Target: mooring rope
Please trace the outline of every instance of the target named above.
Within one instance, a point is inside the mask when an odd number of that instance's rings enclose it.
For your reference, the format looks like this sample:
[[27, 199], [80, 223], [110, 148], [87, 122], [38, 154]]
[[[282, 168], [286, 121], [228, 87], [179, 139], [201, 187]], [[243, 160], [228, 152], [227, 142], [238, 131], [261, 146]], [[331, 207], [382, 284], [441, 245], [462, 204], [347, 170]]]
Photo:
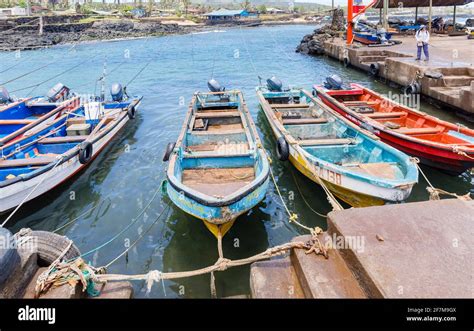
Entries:
[[319, 216], [323, 218], [327, 218], [327, 215], [320, 213], [314, 209], [313, 208], [306, 199], [302, 192], [302, 191], [296, 179], [296, 178], [293, 168], [291, 171], [292, 176], [298, 191], [303, 200], [309, 209], [314, 213]]
[[410, 158], [415, 164], [419, 171], [422, 175], [429, 186], [426, 188], [430, 196], [429, 199], [432, 200], [440, 200], [440, 195], [446, 195], [454, 197], [460, 200], [467, 201], [473, 200], [470, 197], [470, 193], [468, 192], [467, 194], [463, 195], [459, 195], [455, 193], [453, 193], [434, 187], [434, 186], [430, 181], [419, 165], [420, 161], [418, 158], [414, 157]]
[[73, 281], [81, 281], [83, 285], [83, 292], [87, 288], [89, 281], [96, 283], [105, 283], [109, 281], [140, 280], [145, 280], [147, 285], [147, 295], [151, 290], [153, 284], [165, 280], [177, 279], [202, 275], [219, 271], [224, 271], [230, 268], [250, 264], [261, 260], [265, 260], [275, 256], [279, 256], [292, 249], [306, 249], [306, 253], [313, 253], [323, 255], [327, 258], [327, 252], [325, 247], [321, 243], [317, 237], [321, 232], [320, 230], [317, 235], [307, 242], [293, 242], [287, 243], [273, 247], [253, 256], [241, 259], [232, 260], [221, 257], [212, 265], [202, 268], [190, 271], [174, 272], [162, 272], [159, 270], [152, 270], [144, 274], [127, 275], [115, 274], [105, 274], [105, 268], [95, 268], [87, 264], [80, 258], [73, 261], [65, 262], [57, 262], [51, 267], [38, 277], [35, 289], [38, 297], [43, 292], [52, 286], [59, 286], [69, 284]]
[[150, 200], [147, 204], [140, 212], [127, 226], [112, 237], [111, 238], [100, 245], [90, 250], [85, 253], [81, 254], [78, 258], [87, 256], [99, 250], [108, 245], [118, 238], [119, 236], [128, 230], [131, 226], [137, 222], [150, 206], [160, 191], [161, 187], [158, 187], [155, 191]]

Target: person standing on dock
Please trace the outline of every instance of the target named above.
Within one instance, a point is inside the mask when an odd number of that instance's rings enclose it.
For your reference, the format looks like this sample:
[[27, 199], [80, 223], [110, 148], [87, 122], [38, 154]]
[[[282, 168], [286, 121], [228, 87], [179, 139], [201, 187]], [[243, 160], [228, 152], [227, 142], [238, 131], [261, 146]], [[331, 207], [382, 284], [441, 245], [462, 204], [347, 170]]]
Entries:
[[426, 59], [425, 60], [425, 61], [429, 61], [429, 57], [428, 44], [430, 36], [429, 32], [427, 30], [425, 25], [421, 25], [419, 30], [416, 32], [415, 36], [417, 43], [417, 56], [416, 60], [418, 61], [421, 60], [421, 54], [422, 48]]

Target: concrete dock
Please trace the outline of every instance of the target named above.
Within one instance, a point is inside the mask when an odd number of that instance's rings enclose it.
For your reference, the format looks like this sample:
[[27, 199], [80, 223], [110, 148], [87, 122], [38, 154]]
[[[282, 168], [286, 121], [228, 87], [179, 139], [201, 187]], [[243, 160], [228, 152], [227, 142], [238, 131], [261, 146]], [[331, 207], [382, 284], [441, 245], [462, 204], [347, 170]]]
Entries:
[[[421, 84], [421, 93], [437, 101], [441, 104], [470, 115], [474, 115], [474, 40], [469, 40], [466, 35], [452, 37], [445, 35], [432, 35], [429, 48], [430, 58], [429, 62], [421, 61], [416, 61], [416, 42], [414, 36], [394, 36], [393, 38], [403, 43], [397, 45], [380, 47], [371, 47], [356, 43], [348, 47], [343, 39], [339, 38], [329, 39], [323, 42], [324, 53], [343, 62], [346, 57], [350, 65], [365, 71], [370, 71], [370, 65], [378, 66], [377, 75], [404, 87], [416, 80]], [[426, 75], [433, 72], [442, 73], [442, 78], [433, 78]]]
[[[474, 201], [463, 201], [456, 199], [451, 199], [352, 209], [329, 213], [328, 218], [328, 230], [321, 239], [329, 248], [329, 259], [313, 254], [307, 254], [301, 249], [296, 249], [287, 257], [252, 264], [250, 278], [252, 297], [257, 298], [474, 298], [473, 274], [474, 246]], [[298, 241], [309, 240], [310, 235], [293, 239]]]

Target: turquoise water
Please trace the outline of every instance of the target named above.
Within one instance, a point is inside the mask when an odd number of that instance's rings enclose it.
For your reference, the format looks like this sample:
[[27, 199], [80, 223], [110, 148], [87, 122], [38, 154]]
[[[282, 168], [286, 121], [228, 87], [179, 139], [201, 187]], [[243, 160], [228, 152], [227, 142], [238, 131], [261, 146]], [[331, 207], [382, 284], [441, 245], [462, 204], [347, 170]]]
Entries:
[[[107, 64], [107, 82], [127, 83], [151, 59], [150, 65], [127, 87], [130, 94], [143, 94], [144, 98], [137, 119], [128, 124], [120, 136], [82, 173], [73, 180], [22, 208], [9, 225], [14, 232], [22, 227], [46, 230], [53, 230], [73, 219], [79, 219], [59, 232], [74, 240], [83, 253], [105, 242], [129, 224], [150, 201], [165, 176], [165, 165], [161, 160], [167, 143], [176, 140], [193, 92], [207, 90], [206, 81], [213, 76], [228, 88], [241, 89], [267, 148], [275, 159], [273, 138], [257, 103], [255, 91], [259, 75], [264, 78], [274, 74], [288, 84], [310, 88], [313, 83], [320, 83], [328, 75], [336, 73], [346, 80], [362, 83], [382, 93], [400, 93], [356, 70], [345, 68], [338, 62], [324, 57], [315, 58], [295, 53], [294, 49], [302, 37], [314, 28], [310, 26], [277, 26], [246, 29], [224, 29], [219, 32], [78, 45], [73, 48], [64, 46], [37, 51], [24, 51], [20, 59], [15, 59], [15, 53], [0, 53], [0, 83], [21, 75], [32, 69], [54, 62], [36, 73], [7, 84], [10, 91], [36, 84], [78, 65], [70, 71], [37, 87], [13, 93], [19, 96], [43, 94], [59, 80], [79, 93], [99, 92], [100, 86], [95, 87], [95, 80], [101, 73], [105, 59]], [[217, 258], [216, 241], [202, 223], [172, 206], [133, 249], [109, 268], [110, 273], [139, 274], [154, 269], [165, 271], [185, 271], [212, 265]], [[224, 239], [224, 255], [230, 259], [242, 258], [258, 253], [271, 246], [283, 243], [304, 232], [289, 223], [273, 184], [264, 201], [245, 216], [240, 217]], [[306, 225], [326, 227], [325, 220], [312, 213], [301, 198], [299, 188], [307, 201], [317, 212], [328, 213], [330, 207], [322, 190], [292, 168], [289, 164], [275, 161], [272, 166], [289, 208], [299, 214], [299, 220]], [[154, 223], [169, 201], [158, 193], [142, 217], [121, 236], [98, 252], [86, 258], [97, 266], [108, 263]], [[148, 297], [209, 297], [209, 275], [173, 281], [154, 287]], [[218, 297], [249, 293], [249, 266], [244, 266], [215, 274]], [[457, 193], [474, 192], [474, 182], [470, 174], [451, 177], [434, 170], [423, 168], [435, 186]], [[455, 115], [423, 102], [422, 110], [455, 122], [473, 126]], [[426, 183], [422, 179], [413, 191], [410, 201], [427, 200]], [[145, 283], [134, 282], [136, 296], [145, 298]], [[76, 197], [71, 201], [71, 191]]]

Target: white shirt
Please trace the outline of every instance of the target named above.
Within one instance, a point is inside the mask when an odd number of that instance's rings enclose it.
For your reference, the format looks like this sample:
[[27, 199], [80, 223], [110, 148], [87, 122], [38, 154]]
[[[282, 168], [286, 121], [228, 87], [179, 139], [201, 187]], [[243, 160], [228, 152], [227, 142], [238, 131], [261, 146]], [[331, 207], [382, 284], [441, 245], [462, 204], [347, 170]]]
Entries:
[[428, 31], [424, 30], [425, 31], [419, 30], [418, 30], [415, 35], [415, 37], [418, 43], [419, 42], [428, 43], [429, 41], [430, 36]]

